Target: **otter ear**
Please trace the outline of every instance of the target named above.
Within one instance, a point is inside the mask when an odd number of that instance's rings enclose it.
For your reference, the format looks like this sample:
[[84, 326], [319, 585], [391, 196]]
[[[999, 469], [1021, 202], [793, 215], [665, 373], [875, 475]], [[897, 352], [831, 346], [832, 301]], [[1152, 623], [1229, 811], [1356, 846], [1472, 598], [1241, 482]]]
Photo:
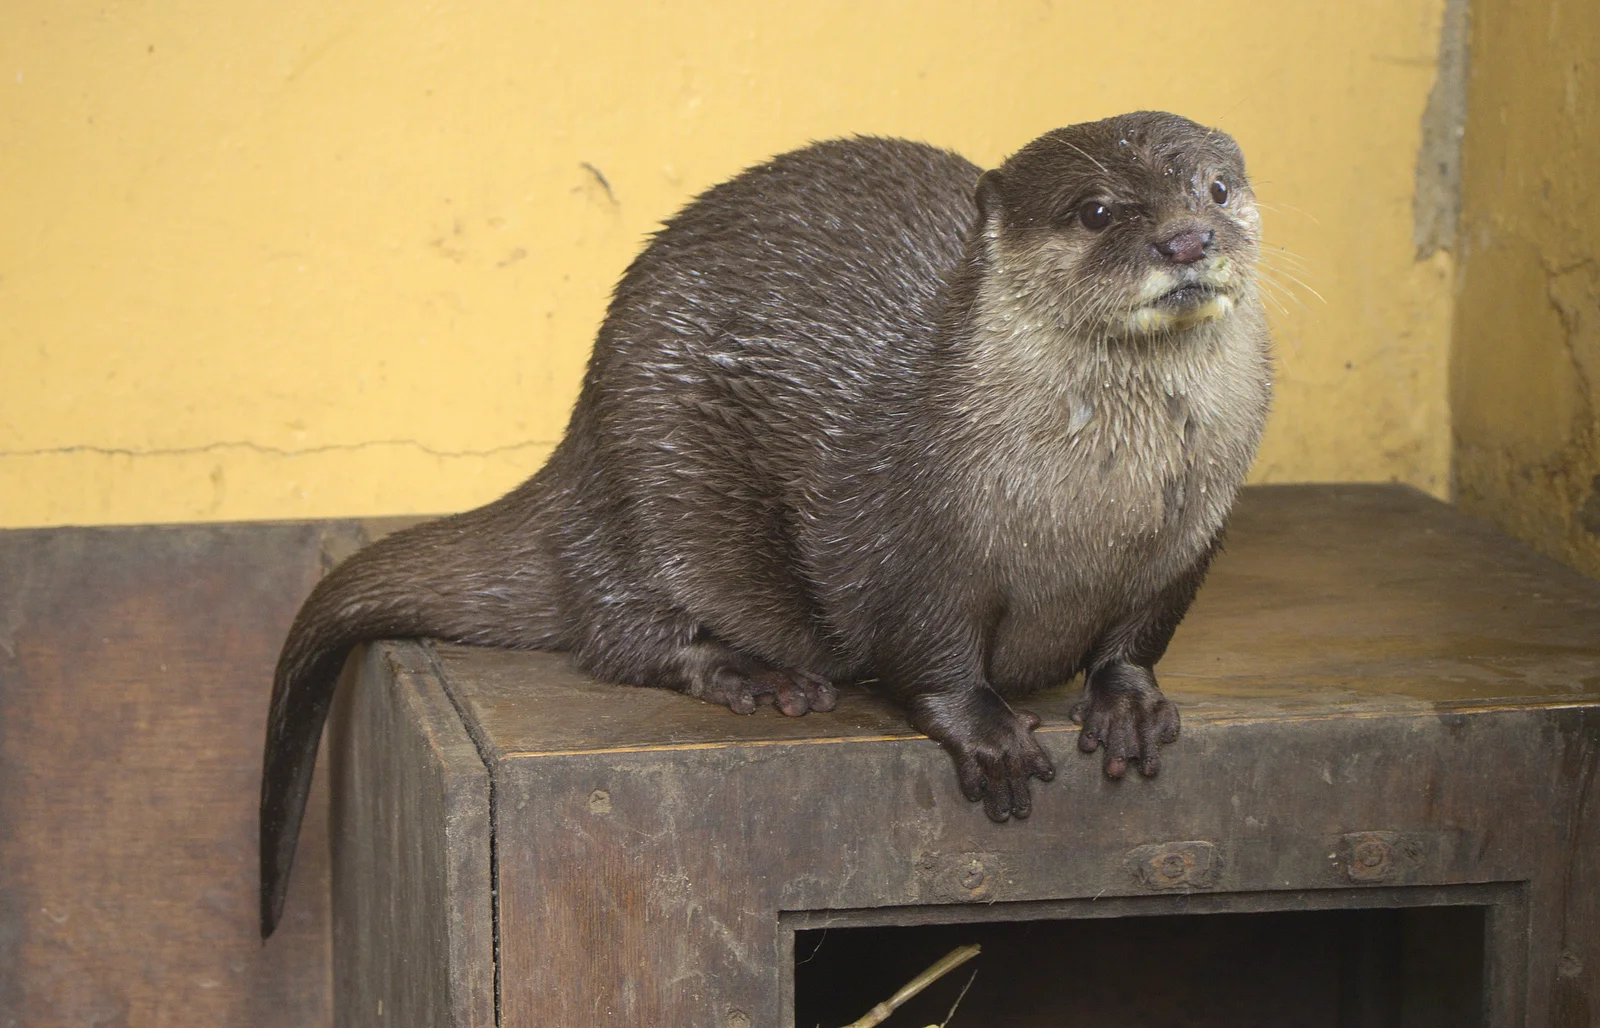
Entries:
[[978, 181], [975, 193], [975, 199], [978, 209], [980, 223], [987, 225], [993, 218], [998, 217], [1003, 203], [1005, 181], [1001, 172], [997, 170], [990, 170], [983, 173]]

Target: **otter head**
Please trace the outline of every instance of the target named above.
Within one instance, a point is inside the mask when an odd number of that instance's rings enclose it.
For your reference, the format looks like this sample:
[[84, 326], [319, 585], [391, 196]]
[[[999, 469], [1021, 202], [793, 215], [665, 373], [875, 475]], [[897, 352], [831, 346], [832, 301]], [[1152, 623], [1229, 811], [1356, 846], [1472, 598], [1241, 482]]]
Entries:
[[1242, 302], [1255, 302], [1253, 269], [1259, 252], [1260, 220], [1239, 147], [1229, 136], [1170, 113], [1138, 112], [1055, 130], [1037, 139], [980, 179], [976, 196], [989, 267], [1004, 280], [996, 283], [1015, 310], [1036, 323], [1050, 321], [1074, 334], [1116, 339], [1172, 334], [1229, 317]]

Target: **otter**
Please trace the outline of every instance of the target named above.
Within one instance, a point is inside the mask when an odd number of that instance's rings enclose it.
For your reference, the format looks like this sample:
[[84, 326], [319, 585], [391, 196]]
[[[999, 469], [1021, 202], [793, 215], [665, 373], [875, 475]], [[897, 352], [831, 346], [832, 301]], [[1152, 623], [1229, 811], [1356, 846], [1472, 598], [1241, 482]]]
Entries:
[[671, 688], [746, 714], [766, 699], [791, 716], [833, 708], [837, 684], [873, 679], [952, 757], [961, 792], [997, 821], [1030, 815], [1030, 779], [1051, 780], [1054, 766], [1032, 734], [1039, 721], [1011, 701], [1083, 674], [1080, 749], [1102, 751], [1105, 774], [1157, 773], [1160, 745], [1177, 739], [1180, 718], [1151, 671], [1199, 588], [1257, 445], [1268, 409], [1272, 359], [1256, 272], [1261, 224], [1240, 149], [1228, 135], [1168, 113], [1139, 112], [1047, 132], [990, 172], [931, 145], [867, 136], [814, 144], [772, 159], [706, 191], [665, 224], [625, 272], [609, 305], [566, 433], [543, 469], [501, 500], [383, 538], [341, 564], [313, 590], [293, 623], [275, 670], [260, 805], [262, 936], [278, 923], [322, 725], [348, 651], [362, 640], [423, 635], [470, 644], [568, 651], [579, 668], [610, 682]]

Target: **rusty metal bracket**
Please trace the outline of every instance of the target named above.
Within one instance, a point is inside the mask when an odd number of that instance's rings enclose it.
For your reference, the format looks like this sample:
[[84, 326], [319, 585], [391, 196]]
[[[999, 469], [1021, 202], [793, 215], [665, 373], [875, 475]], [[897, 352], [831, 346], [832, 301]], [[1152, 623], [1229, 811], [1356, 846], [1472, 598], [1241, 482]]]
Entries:
[[1128, 852], [1126, 862], [1137, 879], [1147, 887], [1155, 889], [1207, 889], [1215, 886], [1221, 869], [1220, 853], [1214, 844], [1206, 841], [1178, 841], [1136, 847]]

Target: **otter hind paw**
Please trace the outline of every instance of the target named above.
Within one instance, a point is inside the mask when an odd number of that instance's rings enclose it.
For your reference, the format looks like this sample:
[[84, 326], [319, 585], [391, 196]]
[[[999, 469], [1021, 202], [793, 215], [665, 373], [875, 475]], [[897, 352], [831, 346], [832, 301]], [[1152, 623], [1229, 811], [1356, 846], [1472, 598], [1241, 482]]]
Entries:
[[837, 701], [837, 690], [829, 680], [806, 672], [774, 668], [753, 661], [736, 661], [724, 665], [710, 672], [700, 698], [726, 706], [735, 713], [752, 714], [762, 700], [770, 698], [776, 708], [787, 716], [801, 716], [810, 711], [826, 712], [833, 709]]

